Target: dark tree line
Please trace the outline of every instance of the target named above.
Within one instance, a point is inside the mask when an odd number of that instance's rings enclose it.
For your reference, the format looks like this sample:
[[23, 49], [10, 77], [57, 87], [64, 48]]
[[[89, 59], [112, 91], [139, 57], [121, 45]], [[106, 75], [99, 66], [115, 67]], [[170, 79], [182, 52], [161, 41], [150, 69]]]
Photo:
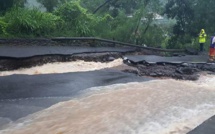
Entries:
[[209, 36], [215, 32], [215, 22], [214, 24], [215, 19], [214, 15], [213, 15], [215, 7], [215, 1], [213, 0], [203, 0], [205, 1], [199, 0], [168, 0], [168, 2], [165, 7], [165, 13], [168, 17], [176, 20], [176, 23], [173, 28], [173, 35], [169, 43], [170, 43], [170, 47], [177, 47], [176, 43], [177, 44], [180, 43], [183, 45], [187, 43], [191, 43], [193, 38], [197, 38], [199, 33], [200, 29], [205, 29]]
[[[44, 13], [35, 10], [25, 9], [24, 5], [27, 0], [0, 0], [0, 33], [9, 33], [6, 35], [10, 35], [10, 29], [14, 28], [18, 30], [19, 27], [21, 31], [33, 32], [33, 35], [38, 35], [42, 36], [45, 32], [44, 27], [50, 26], [48, 22], [53, 22], [52, 29], [58, 28], [64, 29], [60, 32], [66, 31], [65, 33], [70, 36], [99, 36], [109, 38], [115, 37], [122, 41], [134, 42], [134, 40], [138, 40], [140, 44], [152, 44], [157, 43], [155, 39], [159, 39], [160, 44], [165, 43], [165, 46], [172, 48], [186, 47], [186, 45], [195, 43], [194, 41], [198, 36], [200, 29], [204, 28], [206, 32], [209, 36], [215, 33], [215, 19], [214, 15], [215, 4], [215, 0], [137, 0], [36, 0], [40, 3], [48, 10]], [[154, 18], [154, 13], [166, 15], [170, 19], [175, 21], [173, 27], [164, 25], [153, 24]], [[101, 30], [105, 28], [105, 33]], [[35, 21], [30, 18], [36, 18]], [[133, 16], [130, 18], [127, 16]], [[95, 26], [96, 23], [99, 26]], [[50, 29], [45, 31], [51, 31]], [[18, 11], [21, 13], [16, 13]]]
[[23, 7], [25, 2], [27, 1], [25, 0], [0, 0], [0, 12], [4, 13], [10, 8], [15, 5]]

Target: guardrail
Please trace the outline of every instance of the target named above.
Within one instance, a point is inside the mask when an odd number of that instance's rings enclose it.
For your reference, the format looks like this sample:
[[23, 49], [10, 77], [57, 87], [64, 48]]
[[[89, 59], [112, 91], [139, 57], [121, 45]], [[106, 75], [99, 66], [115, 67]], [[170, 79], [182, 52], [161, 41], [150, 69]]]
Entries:
[[137, 48], [148, 50], [164, 52], [186, 52], [186, 50], [184, 49], [164, 49], [160, 48], [148, 47], [137, 45], [129, 43], [122, 42], [113, 40], [104, 39], [93, 37], [55, 37], [53, 38], [49, 38], [51, 39], [45, 38], [37, 38], [29, 39], [23, 38], [7, 39], [6, 38], [4, 39], [0, 38], [0, 44], [4, 44], [5, 42], [7, 43], [12, 41], [13, 43], [13, 41], [17, 42], [28, 41], [26, 42], [36, 41], [49, 42], [50, 40], [55, 41], [65, 41], [78, 40], [82, 41], [80, 40], [90, 41], [88, 40], [95, 41], [110, 43], [117, 44], [123, 46], [127, 46]]
[[149, 50], [159, 51], [166, 52], [185, 52], [185, 49], [167, 49], [157, 48], [151, 47], [147, 47], [136, 45], [130, 43], [126, 43], [118, 41], [104, 39], [92, 37], [54, 37], [56, 38], [51, 38], [51, 40], [56, 41], [60, 41], [67, 40], [65, 41], [76, 40], [88, 40], [97, 41], [111, 43], [120, 45], [125, 46], [133, 47], [138, 48]]

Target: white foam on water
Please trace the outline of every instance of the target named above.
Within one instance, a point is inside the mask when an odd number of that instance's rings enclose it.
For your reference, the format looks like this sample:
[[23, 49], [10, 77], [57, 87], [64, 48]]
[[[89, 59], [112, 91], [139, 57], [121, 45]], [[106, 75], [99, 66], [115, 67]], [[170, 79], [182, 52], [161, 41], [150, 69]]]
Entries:
[[97, 70], [114, 67], [117, 66], [122, 65], [122, 59], [118, 59], [111, 62], [106, 63], [94, 62], [90, 62], [80, 61], [61, 63], [63, 62], [50, 63], [40, 66], [38, 66], [30, 68], [24, 68], [12, 71], [4, 71], [0, 72], [0, 76], [4, 76], [16, 74], [23, 74], [32, 75], [43, 74], [60, 73], [77, 72], [92, 71]]
[[202, 81], [203, 79], [195, 82], [187, 81], [180, 81], [168, 79], [166, 80], [157, 80], [146, 82], [122, 84], [118, 84], [104, 87], [95, 87], [87, 90], [92, 93], [86, 96], [68, 101], [59, 103], [49, 108], [29, 116], [23, 119], [18, 123], [13, 124], [5, 130], [0, 131], [3, 134], [185, 134], [197, 126], [210, 117], [214, 115], [215, 111], [215, 93], [214, 86], [210, 86], [213, 82], [214, 78], [209, 76], [207, 80]]
[[157, 120], [152, 122], [148, 122], [144, 125], [138, 129], [138, 134], [185, 134], [190, 131], [194, 128], [196, 127], [205, 120], [209, 118], [214, 115], [215, 111], [215, 105], [206, 104], [202, 104], [194, 108], [188, 109], [189, 108], [178, 107], [174, 107], [174, 108], [169, 110], [169, 115], [165, 116], [162, 117]]
[[[199, 79], [199, 80], [194, 83], [198, 84], [200, 86], [207, 87], [213, 90], [215, 90], [215, 77], [214, 75], [202, 75]], [[212, 88], [213, 86], [214, 88]]]

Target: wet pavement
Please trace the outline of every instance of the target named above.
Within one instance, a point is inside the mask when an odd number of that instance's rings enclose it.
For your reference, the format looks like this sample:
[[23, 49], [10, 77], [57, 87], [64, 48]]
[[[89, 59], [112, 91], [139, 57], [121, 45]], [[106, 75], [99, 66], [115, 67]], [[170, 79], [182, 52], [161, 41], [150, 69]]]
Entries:
[[77, 53], [94, 53], [99, 52], [97, 53], [106, 52], [128, 52], [135, 51], [135, 48], [125, 47], [85, 47], [59, 46], [0, 46], [0, 57], [12, 57], [19, 58], [35, 56], [42, 55], [52, 55], [56, 54], [67, 55], [71, 55]]
[[180, 56], [166, 57], [151, 55], [128, 55], [124, 56], [126, 57], [130, 60], [136, 63], [145, 61], [146, 62], [151, 64], [156, 63], [162, 62], [165, 63], [173, 63], [177, 64], [186, 62], [191, 63], [206, 63], [208, 60], [208, 56], [206, 55], [192, 55]]
[[188, 133], [189, 134], [214, 134], [215, 132], [215, 116], [212, 117], [204, 122], [199, 126], [195, 128], [195, 129]]
[[83, 94], [86, 89], [93, 87], [103, 86], [115, 84], [119, 83], [138, 82], [146, 81], [151, 80], [151, 78], [139, 77], [133, 74], [124, 73], [116, 70], [105, 69], [105, 70], [94, 71], [86, 72], [80, 72], [60, 74], [55, 74], [33, 75], [18, 75], [6, 76], [0, 77], [0, 85], [0, 126], [4, 126], [2, 125], [21, 118], [51, 106], [59, 102], [68, 100], [81, 94]]

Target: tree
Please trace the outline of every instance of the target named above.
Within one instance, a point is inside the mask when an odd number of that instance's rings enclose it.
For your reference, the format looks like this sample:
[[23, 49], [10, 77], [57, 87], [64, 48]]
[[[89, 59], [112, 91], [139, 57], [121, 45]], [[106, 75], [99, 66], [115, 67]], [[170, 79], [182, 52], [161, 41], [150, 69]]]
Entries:
[[106, 0], [106, 1], [94, 10], [93, 14], [95, 14], [98, 10], [106, 5], [112, 1], [113, 0]]
[[0, 0], [0, 11], [3, 12], [4, 12], [9, 8], [13, 6], [13, 0]]
[[19, 6], [23, 7], [25, 2], [27, 1], [25, 0], [0, 0], [0, 12], [4, 12], [2, 13], [7, 12], [5, 11], [15, 5], [18, 6]]
[[210, 34], [214, 34], [215, 24], [214, 25], [215, 19], [215, 17], [212, 15], [214, 14], [215, 2], [214, 0], [205, 0], [203, 1], [199, 0], [195, 0], [195, 1], [192, 7], [194, 11], [194, 18], [191, 24], [190, 25], [192, 29], [192, 34], [197, 35], [202, 28], [206, 29], [206, 32]]
[[215, 23], [215, 17], [213, 16], [215, 5], [215, 1], [213, 0], [203, 0], [205, 1], [199, 0], [169, 0], [167, 4], [166, 3], [166, 8], [165, 13], [168, 17], [176, 20], [176, 23], [173, 28], [173, 35], [169, 43], [170, 47], [178, 47], [180, 43], [184, 47], [187, 43], [191, 43], [192, 40], [198, 37], [198, 32], [199, 34], [200, 29], [204, 28], [209, 35], [213, 33], [214, 33], [215, 26], [214, 21]]
[[50, 13], [44, 12], [42, 12], [36, 9], [31, 9], [16, 7], [14, 7], [6, 13], [4, 17], [0, 18], [0, 26], [2, 29], [3, 34], [7, 33], [11, 35], [26, 35], [43, 36], [47, 34], [50, 34], [58, 28], [59, 23], [61, 23], [61, 18]]
[[73, 33], [74, 35], [72, 36], [89, 36], [92, 31], [91, 29], [90, 31], [90, 27], [94, 20], [95, 20], [92, 15], [87, 13], [87, 10], [80, 5], [80, 1], [73, 1], [65, 3], [58, 8], [57, 9], [54, 13], [55, 14], [58, 16], [60, 16], [66, 23], [65, 28], [66, 30], [70, 29], [68, 30], [75, 32]]
[[43, 5], [46, 9], [48, 12], [52, 12], [59, 4], [67, 2], [67, 0], [36, 0]]
[[170, 47], [178, 47], [175, 45], [179, 43], [183, 44], [187, 43], [187, 39], [183, 38], [188, 36], [185, 35], [192, 33], [191, 32], [189, 27], [192, 22], [194, 18], [194, 12], [192, 8], [193, 1], [189, 0], [169, 0], [167, 4], [166, 3], [165, 14], [166, 14], [168, 18], [175, 19], [176, 21], [176, 23], [173, 28], [173, 35], [169, 43], [170, 45]]

